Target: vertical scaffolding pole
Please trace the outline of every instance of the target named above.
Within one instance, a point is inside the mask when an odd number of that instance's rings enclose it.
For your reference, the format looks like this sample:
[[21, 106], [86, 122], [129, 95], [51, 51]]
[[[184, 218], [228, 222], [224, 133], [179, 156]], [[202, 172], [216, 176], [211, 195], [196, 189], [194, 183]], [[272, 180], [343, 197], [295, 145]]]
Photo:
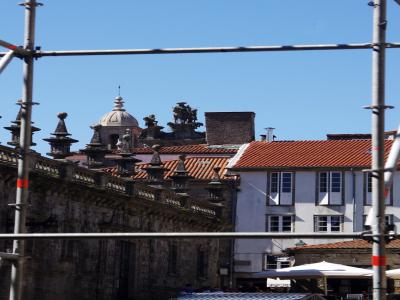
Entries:
[[385, 221], [385, 206], [384, 183], [384, 143], [385, 99], [385, 54], [386, 42], [385, 38], [387, 21], [386, 20], [386, 0], [374, 0], [373, 5], [373, 37], [372, 68], [372, 171], [372, 204], [373, 216], [375, 220], [373, 228], [373, 233], [372, 264], [374, 273], [373, 280], [373, 300], [382, 300], [386, 299], [386, 260]]
[[[34, 58], [32, 54], [34, 50], [35, 26], [35, 14], [37, 5], [36, 0], [27, 0], [21, 5], [25, 6], [25, 26], [24, 49], [30, 52], [31, 55], [25, 55], [23, 63], [23, 87], [21, 109], [22, 109], [20, 138], [18, 158], [18, 163], [17, 186], [15, 208], [15, 216], [14, 233], [26, 233], [26, 217], [28, 194], [29, 172], [29, 160], [31, 140], [31, 120], [32, 98]], [[13, 254], [19, 258], [12, 263], [10, 290], [10, 300], [22, 300], [24, 266], [25, 242], [20, 240], [13, 240]]]

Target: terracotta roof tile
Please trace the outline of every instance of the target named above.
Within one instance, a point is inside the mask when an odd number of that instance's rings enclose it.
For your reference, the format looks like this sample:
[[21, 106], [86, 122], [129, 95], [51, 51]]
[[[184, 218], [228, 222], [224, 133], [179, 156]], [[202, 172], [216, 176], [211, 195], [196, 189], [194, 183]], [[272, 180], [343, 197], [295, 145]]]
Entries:
[[[227, 176], [226, 175], [226, 167], [230, 158], [228, 157], [190, 157], [185, 159], [185, 166], [190, 175], [196, 180], [211, 180], [213, 176], [213, 169], [217, 166], [221, 167], [220, 174], [222, 180], [226, 180], [232, 178]], [[164, 161], [163, 165], [167, 170], [164, 175], [165, 180], [169, 178], [174, 172], [178, 163], [178, 160], [170, 160], [168, 161]], [[132, 178], [139, 180], [148, 178], [144, 168], [150, 165], [147, 163], [140, 163], [136, 165], [138, 173]], [[115, 167], [111, 168], [107, 168], [102, 170], [108, 173], [116, 174], [116, 168]]]
[[[297, 251], [309, 249], [368, 249], [372, 247], [372, 244], [364, 240], [353, 240], [351, 241], [347, 241], [332, 243], [323, 244], [307, 245], [290, 248], [290, 250]], [[390, 248], [394, 249], [396, 248], [400, 248], [400, 240], [391, 240], [387, 245], [386, 248]]]
[[[174, 146], [160, 147], [160, 154], [236, 154], [238, 150], [238, 147], [233, 145], [231, 146], [226, 145], [224, 146], [211, 146], [204, 144], [200, 144], [196, 145], [190, 145]], [[152, 153], [151, 148], [134, 148], [131, 153], [140, 154], [148, 154]]]
[[[371, 163], [371, 140], [322, 140], [318, 141], [285, 141], [263, 142], [251, 142], [233, 168], [301, 168], [324, 167], [368, 167]], [[393, 140], [386, 140], [385, 145], [386, 155], [390, 149]]]

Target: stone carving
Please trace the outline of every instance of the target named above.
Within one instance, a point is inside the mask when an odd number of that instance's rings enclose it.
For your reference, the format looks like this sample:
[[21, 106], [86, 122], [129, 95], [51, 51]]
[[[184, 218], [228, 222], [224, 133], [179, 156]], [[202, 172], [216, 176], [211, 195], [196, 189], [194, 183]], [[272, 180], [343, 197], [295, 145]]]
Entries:
[[178, 102], [176, 106], [173, 109], [174, 122], [169, 122], [168, 125], [172, 130], [174, 132], [175, 138], [180, 139], [188, 139], [195, 138], [196, 134], [195, 130], [204, 124], [197, 122], [197, 109], [193, 109], [185, 102]]
[[185, 102], [178, 102], [176, 106], [173, 108], [174, 122], [176, 124], [191, 124], [195, 125], [194, 128], [198, 128], [204, 124], [197, 122], [197, 109], [193, 109]]
[[139, 140], [146, 145], [156, 145], [154, 144], [170, 145], [181, 144], [183, 140], [199, 141], [203, 141], [205, 137], [204, 132], [198, 132], [195, 130], [204, 124], [198, 122], [198, 110], [193, 108], [185, 102], [178, 102], [176, 106], [173, 109], [173, 121], [166, 124], [171, 128], [171, 132], [166, 132], [162, 131], [163, 127], [158, 125], [155, 115], [151, 114], [143, 119], [145, 122], [146, 128], [142, 130]]
[[142, 119], [145, 121], [145, 125], [147, 128], [154, 127], [158, 125], [158, 121], [156, 121], [156, 118], [154, 114], [152, 114]]

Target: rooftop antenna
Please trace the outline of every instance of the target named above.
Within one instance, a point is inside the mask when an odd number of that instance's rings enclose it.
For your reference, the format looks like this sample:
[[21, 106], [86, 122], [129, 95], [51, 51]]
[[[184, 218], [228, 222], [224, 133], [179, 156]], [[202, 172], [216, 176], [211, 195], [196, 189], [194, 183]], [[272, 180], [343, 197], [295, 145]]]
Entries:
[[120, 93], [120, 85], [118, 85], [118, 96], [120, 97], [121, 96]]

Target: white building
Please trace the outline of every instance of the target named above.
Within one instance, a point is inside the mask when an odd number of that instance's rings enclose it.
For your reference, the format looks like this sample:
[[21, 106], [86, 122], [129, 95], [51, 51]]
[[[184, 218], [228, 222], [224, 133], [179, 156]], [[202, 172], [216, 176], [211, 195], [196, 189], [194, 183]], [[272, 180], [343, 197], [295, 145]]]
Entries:
[[[357, 232], [364, 230], [364, 220], [371, 207], [371, 178], [369, 173], [362, 171], [370, 168], [371, 156], [371, 140], [326, 140], [324, 141], [292, 141], [254, 142], [244, 145], [228, 166], [232, 172], [240, 174], [241, 181], [237, 199], [236, 218], [236, 232]], [[235, 244], [234, 267], [236, 279], [243, 280], [262, 270], [289, 266], [290, 262], [282, 253], [286, 248], [293, 247], [297, 244], [319, 244], [340, 241], [333, 239], [260, 239], [256, 240], [237, 240]], [[386, 210], [388, 222], [400, 223], [400, 174], [396, 173], [390, 194], [386, 200], [387, 206]], [[390, 148], [392, 141], [386, 140], [386, 147]]]

